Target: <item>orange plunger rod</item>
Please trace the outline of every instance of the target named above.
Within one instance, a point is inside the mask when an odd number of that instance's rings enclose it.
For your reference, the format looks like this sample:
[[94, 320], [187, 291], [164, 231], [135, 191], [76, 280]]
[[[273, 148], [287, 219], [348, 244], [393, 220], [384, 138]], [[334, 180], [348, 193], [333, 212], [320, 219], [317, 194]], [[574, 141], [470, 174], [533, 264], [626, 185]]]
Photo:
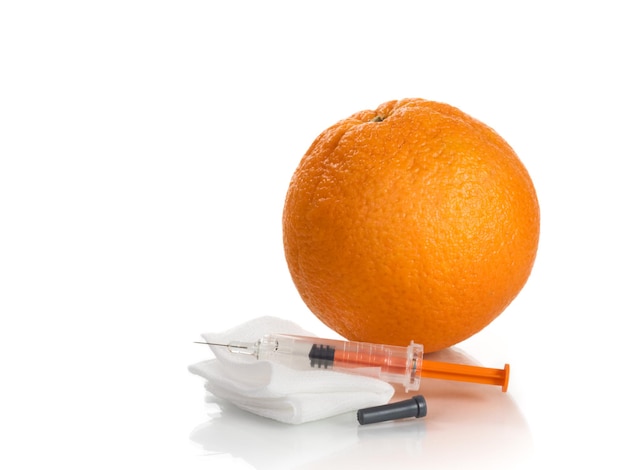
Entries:
[[426, 378], [432, 378], [459, 381], [502, 386], [503, 393], [507, 391], [509, 379], [510, 366], [506, 363], [503, 369], [488, 368], [484, 367], [450, 363], [427, 360], [423, 360], [422, 363], [421, 377]]

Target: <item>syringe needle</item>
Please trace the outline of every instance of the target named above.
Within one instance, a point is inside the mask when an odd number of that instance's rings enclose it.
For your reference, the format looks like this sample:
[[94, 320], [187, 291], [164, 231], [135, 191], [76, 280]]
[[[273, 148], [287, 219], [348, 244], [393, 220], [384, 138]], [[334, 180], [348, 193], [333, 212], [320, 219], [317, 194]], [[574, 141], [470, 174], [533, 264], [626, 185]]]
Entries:
[[227, 344], [222, 343], [206, 342], [200, 342], [196, 341], [195, 344], [200, 344], [212, 346], [225, 347], [232, 353], [238, 354], [251, 355], [256, 355], [257, 351], [255, 347], [255, 343], [232, 342]]

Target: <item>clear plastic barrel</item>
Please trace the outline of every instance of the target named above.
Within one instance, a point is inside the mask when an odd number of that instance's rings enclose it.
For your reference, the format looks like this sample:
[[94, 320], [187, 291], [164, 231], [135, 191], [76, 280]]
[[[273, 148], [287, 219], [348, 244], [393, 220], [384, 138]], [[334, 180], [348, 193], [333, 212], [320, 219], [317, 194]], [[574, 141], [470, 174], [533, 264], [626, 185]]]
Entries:
[[323, 339], [312, 337], [276, 334], [264, 336], [258, 343], [257, 356], [258, 360], [268, 360], [277, 362], [292, 368], [301, 369], [320, 368], [375, 377], [390, 383], [402, 384], [406, 391], [419, 390], [423, 356], [423, 346], [412, 342], [408, 347], [374, 344], [370, 343]]

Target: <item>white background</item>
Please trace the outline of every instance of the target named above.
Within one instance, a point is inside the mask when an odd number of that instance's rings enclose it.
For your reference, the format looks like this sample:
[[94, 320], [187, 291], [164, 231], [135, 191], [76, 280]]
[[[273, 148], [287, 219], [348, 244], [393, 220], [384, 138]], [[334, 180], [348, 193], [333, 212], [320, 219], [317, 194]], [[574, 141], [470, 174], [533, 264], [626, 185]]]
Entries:
[[[311, 468], [415, 466], [425, 468], [533, 468], [546, 464], [624, 468], [623, 341], [624, 226], [625, 30], [621, 2], [449, 2], [343, 1], [287, 2], [127, 1], [5, 1], [0, 4], [0, 421], [0, 468]], [[266, 313], [288, 318], [320, 335], [330, 334], [304, 306], [290, 280], [282, 252], [281, 221], [283, 199], [293, 170], [313, 139], [325, 128], [354, 112], [403, 97], [422, 97], [451, 103], [496, 129], [516, 150], [535, 182], [542, 210], [542, 234], [535, 268], [523, 292], [495, 322], [457, 348], [487, 366], [512, 365], [509, 394], [486, 387], [448, 388], [425, 381], [423, 391], [430, 405], [425, 420], [359, 428], [351, 414], [301, 426], [285, 426], [217, 404], [205, 404], [202, 380], [186, 371], [189, 364], [208, 357], [205, 348], [191, 344], [204, 331], [218, 331]]]

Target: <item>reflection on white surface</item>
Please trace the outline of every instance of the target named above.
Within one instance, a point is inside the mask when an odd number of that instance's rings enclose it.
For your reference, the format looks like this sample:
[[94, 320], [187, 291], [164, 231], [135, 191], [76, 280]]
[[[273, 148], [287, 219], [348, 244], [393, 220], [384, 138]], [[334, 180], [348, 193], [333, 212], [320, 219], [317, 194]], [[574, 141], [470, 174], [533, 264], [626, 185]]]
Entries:
[[[191, 440], [202, 447], [209, 455], [223, 459], [225, 455], [237, 460], [241, 459], [257, 470], [272, 469], [308, 469], [348, 467], [371, 468], [383, 468], [392, 464], [430, 465], [428, 468], [510, 468], [528, 458], [532, 445], [527, 424], [511, 396], [501, 392], [500, 387], [424, 379], [419, 393], [427, 399], [428, 415], [421, 419], [412, 419], [361, 426], [357, 422], [355, 413], [348, 413], [324, 420], [298, 425], [283, 424], [242, 411], [230, 404], [208, 398], [209, 419], [192, 431]], [[453, 362], [476, 363], [461, 351], [455, 348], [431, 355], [429, 359]], [[406, 399], [409, 395], [398, 390], [393, 400]]]

